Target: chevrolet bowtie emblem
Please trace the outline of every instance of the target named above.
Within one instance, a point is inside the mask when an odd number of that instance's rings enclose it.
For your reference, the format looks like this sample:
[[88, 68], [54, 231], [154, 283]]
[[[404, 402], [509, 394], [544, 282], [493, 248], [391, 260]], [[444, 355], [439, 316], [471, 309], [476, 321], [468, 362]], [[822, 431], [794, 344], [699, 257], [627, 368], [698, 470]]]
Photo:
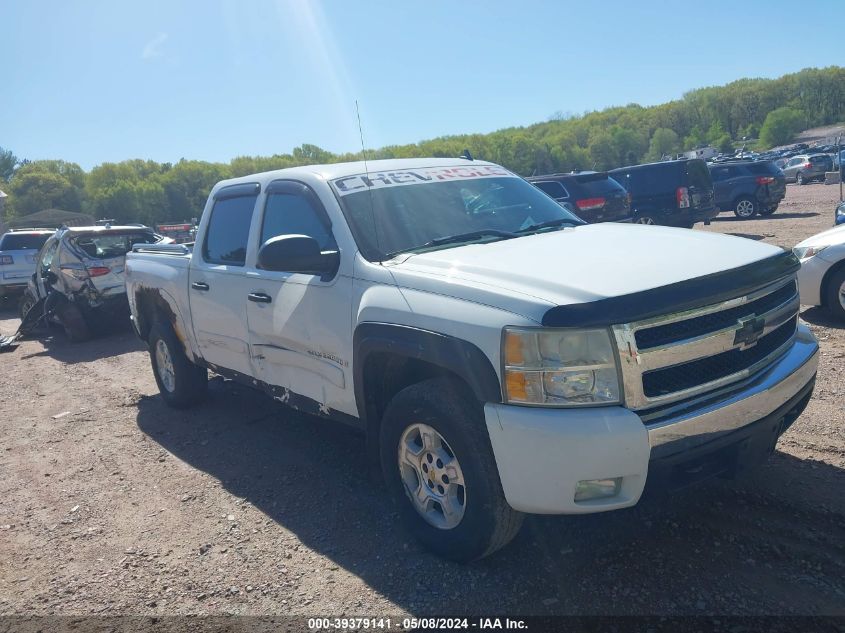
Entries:
[[738, 320], [739, 329], [736, 330], [734, 341], [734, 345], [739, 345], [743, 348], [751, 347], [756, 344], [763, 332], [765, 327], [765, 318], [761, 316], [753, 316]]

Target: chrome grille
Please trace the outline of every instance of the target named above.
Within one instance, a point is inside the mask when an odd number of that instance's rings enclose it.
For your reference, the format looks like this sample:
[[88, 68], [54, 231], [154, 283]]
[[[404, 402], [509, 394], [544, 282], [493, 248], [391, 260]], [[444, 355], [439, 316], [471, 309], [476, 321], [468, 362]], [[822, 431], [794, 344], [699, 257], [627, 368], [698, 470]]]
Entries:
[[678, 313], [613, 327], [621, 361], [626, 405], [633, 409], [643, 409], [685, 399], [741, 380], [765, 368], [784, 352], [793, 341], [796, 333], [799, 302], [797, 286], [793, 276], [768, 285], [751, 293], [716, 304]]

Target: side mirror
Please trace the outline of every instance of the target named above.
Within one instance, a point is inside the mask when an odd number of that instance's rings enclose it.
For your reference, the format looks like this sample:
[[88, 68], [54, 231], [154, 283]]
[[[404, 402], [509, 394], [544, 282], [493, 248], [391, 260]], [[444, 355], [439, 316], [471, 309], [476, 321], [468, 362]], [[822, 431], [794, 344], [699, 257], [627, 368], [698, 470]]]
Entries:
[[282, 235], [267, 240], [262, 246], [258, 254], [258, 264], [259, 268], [270, 271], [313, 274], [318, 275], [332, 275], [337, 271], [339, 264], [339, 251], [321, 251], [318, 243], [313, 237], [302, 235]]
[[58, 277], [53, 271], [48, 271], [41, 277], [45, 284], [50, 285], [55, 285], [58, 281]]

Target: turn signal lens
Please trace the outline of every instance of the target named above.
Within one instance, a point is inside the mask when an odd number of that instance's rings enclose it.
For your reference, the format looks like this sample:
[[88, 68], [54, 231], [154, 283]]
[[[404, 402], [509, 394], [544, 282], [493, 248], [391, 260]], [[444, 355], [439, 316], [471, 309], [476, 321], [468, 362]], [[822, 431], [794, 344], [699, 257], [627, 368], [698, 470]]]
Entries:
[[527, 392], [526, 375], [522, 373], [513, 372], [506, 375], [506, 387], [509, 398], [514, 400], [525, 401], [528, 399]]

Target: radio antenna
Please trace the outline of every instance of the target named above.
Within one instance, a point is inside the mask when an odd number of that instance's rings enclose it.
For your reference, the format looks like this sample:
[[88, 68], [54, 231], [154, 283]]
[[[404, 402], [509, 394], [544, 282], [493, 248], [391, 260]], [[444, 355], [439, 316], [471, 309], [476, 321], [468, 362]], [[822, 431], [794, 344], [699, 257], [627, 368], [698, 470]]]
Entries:
[[371, 215], [373, 220], [374, 234], [377, 248], [381, 251], [380, 242], [378, 234], [378, 225], [375, 218], [374, 203], [372, 188], [372, 182], [369, 177], [368, 165], [364, 139], [360, 115], [360, 110], [357, 98], [355, 101], [356, 113], [362, 150], [362, 157], [365, 169], [366, 180], [366, 184], [369, 196], [371, 211]]

